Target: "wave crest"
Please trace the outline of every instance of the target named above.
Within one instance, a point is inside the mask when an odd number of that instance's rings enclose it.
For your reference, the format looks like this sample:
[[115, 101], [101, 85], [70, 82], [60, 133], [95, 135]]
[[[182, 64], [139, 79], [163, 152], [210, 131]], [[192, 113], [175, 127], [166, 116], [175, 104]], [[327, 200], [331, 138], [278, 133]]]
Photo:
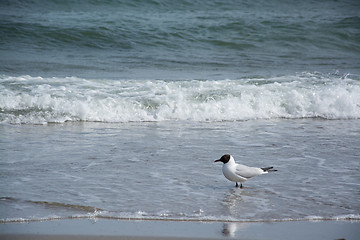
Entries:
[[91, 80], [72, 77], [66, 78], [47, 78], [26, 76], [16, 77], [2, 76], [0, 82], [0, 122], [18, 124], [26, 123], [31, 124], [61, 123], [68, 121], [123, 122], [160, 121], [182, 120], [187, 121], [236, 121], [256, 119], [291, 118], [356, 119], [360, 118], [360, 84], [356, 77], [349, 75], [342, 77], [325, 76], [317, 74], [304, 73], [298, 75], [269, 78], [230, 80], [179, 80], [175, 81], [155, 80]]

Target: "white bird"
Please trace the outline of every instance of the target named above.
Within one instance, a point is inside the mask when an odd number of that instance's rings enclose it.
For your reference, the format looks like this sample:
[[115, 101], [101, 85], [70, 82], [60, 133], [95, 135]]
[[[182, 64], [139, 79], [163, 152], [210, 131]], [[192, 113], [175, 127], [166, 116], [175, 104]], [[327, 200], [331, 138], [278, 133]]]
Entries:
[[237, 164], [232, 156], [228, 154], [224, 154], [220, 159], [214, 161], [217, 162], [223, 162], [222, 172], [227, 179], [233, 182], [236, 182], [236, 187], [239, 187], [238, 182], [240, 182], [241, 183], [240, 188], [242, 188], [242, 182], [244, 182], [256, 176], [268, 173], [269, 172], [278, 171], [272, 168], [274, 167], [259, 168], [255, 167], [249, 167], [241, 164]]

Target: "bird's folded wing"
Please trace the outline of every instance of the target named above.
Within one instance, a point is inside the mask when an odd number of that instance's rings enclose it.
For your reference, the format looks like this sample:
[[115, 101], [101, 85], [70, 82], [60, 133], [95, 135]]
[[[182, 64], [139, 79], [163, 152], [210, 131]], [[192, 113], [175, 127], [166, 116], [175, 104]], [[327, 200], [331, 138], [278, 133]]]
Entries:
[[235, 173], [240, 176], [246, 178], [251, 178], [259, 175], [264, 173], [264, 171], [260, 168], [253, 167], [249, 167], [244, 165], [239, 164], [236, 166], [236, 170]]

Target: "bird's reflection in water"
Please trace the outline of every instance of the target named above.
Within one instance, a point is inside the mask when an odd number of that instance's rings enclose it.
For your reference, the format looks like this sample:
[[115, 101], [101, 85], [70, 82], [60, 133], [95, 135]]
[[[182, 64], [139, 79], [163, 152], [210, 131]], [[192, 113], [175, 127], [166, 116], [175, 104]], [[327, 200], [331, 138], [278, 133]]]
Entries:
[[248, 223], [236, 223], [228, 222], [223, 224], [222, 235], [226, 236], [227, 237], [235, 237], [238, 230], [246, 228], [247, 224]]
[[230, 212], [230, 214], [233, 214], [235, 209], [237, 209], [241, 208], [242, 204], [246, 204], [246, 200], [253, 197], [254, 195], [251, 191], [247, 191], [246, 189], [235, 188], [231, 188], [229, 192], [225, 194], [225, 199], [224, 197], [223, 203], [228, 209]]
[[[232, 188], [225, 194], [223, 202], [224, 207], [227, 209], [229, 215], [238, 219], [245, 219], [250, 216], [251, 216], [255, 213], [252, 212], [254, 207], [253, 202], [255, 200], [255, 205], [261, 202], [257, 197], [257, 191], [249, 187], [244, 189], [236, 188]], [[223, 224], [222, 235], [228, 237], [234, 237], [236, 236], [236, 232], [247, 227], [248, 223], [244, 222], [227, 222]]]
[[269, 201], [267, 197], [266, 199], [265, 193], [253, 188], [246, 188], [244, 189], [234, 188], [224, 193], [224, 197], [222, 203], [223, 210], [230, 219], [248, 220], [261, 218], [263, 214], [269, 211]]

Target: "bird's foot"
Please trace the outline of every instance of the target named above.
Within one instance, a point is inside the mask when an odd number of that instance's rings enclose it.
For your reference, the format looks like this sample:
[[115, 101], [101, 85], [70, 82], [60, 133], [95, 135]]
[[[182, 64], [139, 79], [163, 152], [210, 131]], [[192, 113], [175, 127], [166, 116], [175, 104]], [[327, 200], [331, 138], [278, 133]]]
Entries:
[[238, 183], [236, 181], [236, 186], [234, 187], [239, 187]]
[[241, 183], [240, 187], [242, 190], [243, 187]]

